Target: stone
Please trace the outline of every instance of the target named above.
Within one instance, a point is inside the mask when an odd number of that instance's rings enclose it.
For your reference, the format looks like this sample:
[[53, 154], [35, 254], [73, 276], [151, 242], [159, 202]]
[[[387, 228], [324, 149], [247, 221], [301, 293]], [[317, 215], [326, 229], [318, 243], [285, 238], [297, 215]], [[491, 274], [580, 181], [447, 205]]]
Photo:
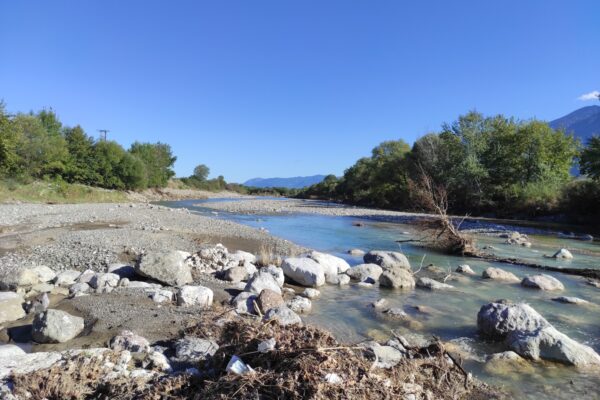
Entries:
[[239, 250], [233, 253], [229, 253], [228, 258], [231, 260], [238, 261], [239, 265], [243, 265], [245, 261], [246, 262], [251, 264], [255, 264], [256, 262], [256, 256], [248, 252], [242, 251], [243, 250]]
[[325, 375], [324, 380], [326, 382], [330, 384], [337, 385], [339, 385], [343, 383], [343, 379], [336, 373], [329, 373]]
[[339, 276], [338, 274], [338, 285], [341, 286], [348, 285], [350, 282], [350, 278], [348, 275], [344, 274], [340, 274]]
[[300, 294], [303, 296], [309, 299], [312, 299], [320, 297], [320, 293], [321, 294], [319, 290], [312, 288], [307, 288]]
[[265, 321], [276, 320], [280, 325], [285, 326], [295, 324], [302, 324], [301, 318], [292, 310], [285, 306], [279, 306], [271, 309], [266, 313], [264, 317]]
[[381, 298], [371, 304], [376, 309], [381, 309], [388, 308], [389, 302], [385, 299]]
[[429, 278], [423, 277], [421, 277], [417, 280], [416, 285], [417, 287], [430, 290], [445, 290], [452, 289], [455, 288], [451, 285], [436, 281], [436, 280]]
[[81, 272], [74, 270], [64, 270], [66, 271], [59, 272], [55, 278], [53, 282], [56, 285], [62, 287], [69, 287], [77, 282], [77, 280], [81, 274]]
[[173, 369], [168, 359], [162, 352], [158, 351], [150, 351], [148, 355], [148, 360], [150, 361], [151, 367], [160, 371], [168, 373], [172, 372]]
[[396, 267], [403, 268], [408, 270], [412, 269], [411, 268], [409, 261], [405, 255], [399, 252], [387, 251], [381, 251], [373, 250], [365, 254], [363, 258], [364, 262], [368, 264], [370, 263], [380, 265], [384, 270]]
[[257, 301], [257, 296], [255, 293], [247, 292], [242, 292], [232, 299], [231, 304], [239, 314], [257, 314], [254, 303]]
[[54, 285], [49, 283], [40, 283], [35, 285], [34, 284], [31, 288], [32, 293], [33, 292], [40, 293], [47, 293], [51, 292], [54, 288]]
[[469, 275], [476, 275], [476, 274], [469, 265], [463, 264], [464, 265], [460, 265], [456, 268], [456, 272]]
[[528, 361], [513, 351], [503, 351], [505, 352], [491, 354], [485, 359], [486, 363], [484, 369], [489, 372], [495, 374], [506, 374], [527, 372], [528, 373], [534, 373], [535, 371]]
[[157, 281], [170, 286], [183, 286], [193, 281], [190, 268], [185, 261], [191, 254], [181, 251], [160, 251], [156, 252], [150, 252], [142, 255], [136, 267], [136, 272], [140, 275]]
[[22, 318], [26, 316], [25, 311], [23, 307], [24, 300], [22, 295], [14, 292], [0, 292], [0, 323], [9, 322], [15, 321]]
[[383, 310], [383, 314], [387, 317], [389, 317], [395, 319], [408, 319], [409, 317], [407, 313], [401, 308], [397, 307], [394, 307]]
[[90, 282], [96, 274], [96, 272], [88, 269], [81, 273], [77, 280], [78, 283], [85, 283], [89, 285]]
[[333, 284], [338, 284], [337, 276], [345, 272], [351, 267], [344, 259], [329, 254], [323, 253], [316, 251], [311, 251], [307, 256], [315, 261], [322, 267], [326, 282]]
[[551, 291], [564, 290], [564, 285], [557, 279], [549, 275], [543, 274], [539, 274], [525, 277], [521, 282], [521, 285], [525, 287], [533, 288], [547, 291]]
[[293, 311], [297, 313], [307, 313], [311, 311], [312, 306], [312, 302], [307, 297], [296, 296], [290, 300], [286, 302], [286, 305]]
[[582, 304], [590, 304], [590, 302], [586, 300], [580, 298], [567, 296], [559, 296], [561, 297], [552, 298], [552, 300], [557, 302], [569, 304], [575, 304], [579, 305]]
[[69, 287], [69, 293], [74, 296], [79, 295], [90, 292], [91, 291], [91, 287], [86, 283], [75, 283]]
[[363, 250], [357, 249], [350, 249], [349, 251], [348, 249], [348, 254], [355, 257], [362, 257], [366, 254], [365, 253]]
[[219, 348], [218, 344], [212, 340], [205, 339], [194, 337], [185, 337], [177, 341], [175, 345], [176, 360], [180, 362], [196, 363], [207, 360], [213, 356]]
[[381, 345], [375, 342], [366, 342], [366, 348], [370, 350], [366, 354], [371, 358], [375, 359], [374, 367], [379, 368], [390, 369], [397, 365], [404, 357], [404, 354], [399, 350], [394, 347], [385, 345]]
[[280, 287], [283, 287], [285, 281], [285, 277], [284, 273], [282, 269], [274, 265], [269, 265], [266, 267], [261, 268], [261, 271], [264, 271], [270, 273], [275, 279], [275, 280]]
[[563, 259], [573, 259], [573, 255], [572, 254], [569, 250], [563, 248], [559, 250], [552, 256], [552, 258]]
[[270, 338], [259, 343], [257, 347], [257, 350], [261, 353], [267, 353], [267, 352], [275, 350], [276, 342], [275, 338]]
[[282, 298], [281, 294], [269, 289], [263, 289], [259, 295], [257, 299], [257, 304], [264, 315], [269, 309], [283, 305], [284, 303], [283, 296]]
[[251, 277], [248, 281], [245, 287], [244, 291], [251, 292], [259, 294], [265, 289], [269, 289], [281, 295], [281, 289], [279, 285], [271, 273], [263, 270], [260, 270]]
[[136, 272], [134, 267], [128, 264], [118, 263], [114, 264], [110, 264], [106, 272], [111, 273], [118, 275], [121, 279], [126, 278], [131, 279], [136, 276]]
[[98, 273], [89, 281], [89, 285], [98, 293], [110, 293], [114, 288], [118, 287], [120, 279], [119, 275], [112, 273]]
[[239, 282], [247, 280], [248, 276], [248, 272], [246, 268], [243, 266], [234, 266], [224, 271], [224, 279], [231, 282]]
[[544, 318], [531, 307], [525, 303], [514, 304], [510, 304], [496, 302], [483, 305], [477, 315], [477, 325], [479, 330], [486, 336], [496, 340], [504, 340], [511, 331], [534, 331], [550, 325]]
[[142, 281], [129, 281], [128, 285], [127, 286], [128, 289], [158, 289], [162, 288], [162, 285], [155, 283], [146, 282]]
[[36, 353], [29, 353], [18, 355], [12, 357], [0, 358], [0, 380], [6, 379], [8, 377], [12, 374], [28, 374], [43, 369], [49, 368], [63, 358], [60, 352], [38, 352]]
[[34, 319], [32, 325], [32, 336], [33, 340], [39, 343], [64, 343], [74, 338], [82, 332], [84, 328], [84, 319], [80, 317], [74, 316], [64, 311], [52, 309], [49, 309], [44, 312], [37, 314]]
[[520, 280], [517, 276], [512, 273], [499, 268], [492, 267], [488, 267], [482, 274], [482, 278], [502, 281], [509, 282], [520, 282]]
[[113, 350], [117, 351], [121, 351], [126, 350], [130, 352], [148, 352], [150, 348], [150, 344], [147, 339], [128, 330], [123, 330], [117, 335], [112, 338], [110, 342], [109, 347]]
[[289, 278], [298, 284], [307, 287], [317, 287], [325, 284], [325, 276], [323, 268], [319, 263], [310, 258], [291, 257], [284, 260], [282, 264], [282, 268], [285, 276]]
[[5, 359], [7, 359], [16, 357], [27, 354], [26, 353], [26, 352], [18, 346], [13, 344], [2, 344], [4, 345], [0, 345], [0, 360]]
[[29, 304], [25, 307], [27, 312], [28, 313], [32, 313], [36, 314], [44, 311], [49, 308], [50, 302], [47, 293], [43, 293], [27, 303]]
[[376, 264], [361, 264], [351, 268], [346, 271], [346, 273], [351, 279], [362, 282], [369, 279], [374, 282], [378, 281], [383, 271], [382, 267]]
[[0, 290], [14, 290], [18, 287], [29, 287], [41, 283], [48, 283], [55, 279], [56, 273], [47, 266], [41, 265], [22, 269], [16, 272], [3, 277], [0, 280]]
[[384, 287], [400, 289], [410, 289], [415, 287], [415, 282], [414, 278], [412, 274], [409, 270], [403, 268], [397, 267], [391, 267], [383, 271], [379, 278], [379, 283], [381, 287]]
[[211, 289], [201, 286], [189, 286], [187, 285], [180, 288], [177, 294], [177, 304], [180, 306], [199, 306], [203, 308], [209, 308], [212, 306], [213, 298], [213, 292]]
[[168, 303], [173, 301], [174, 295], [172, 291], [164, 289], [150, 289], [148, 292], [150, 298], [156, 303]]

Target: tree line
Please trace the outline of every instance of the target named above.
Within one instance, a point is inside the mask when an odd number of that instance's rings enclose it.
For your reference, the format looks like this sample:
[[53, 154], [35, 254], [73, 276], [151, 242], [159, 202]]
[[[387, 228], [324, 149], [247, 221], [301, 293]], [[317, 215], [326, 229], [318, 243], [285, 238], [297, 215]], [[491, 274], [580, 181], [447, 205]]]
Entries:
[[[485, 116], [477, 112], [469, 112], [450, 124], [444, 124], [439, 132], [430, 133], [417, 140], [412, 147], [401, 140], [383, 142], [372, 150], [370, 157], [361, 158], [339, 178], [331, 174], [320, 183], [303, 190], [298, 196], [335, 200], [353, 204], [397, 210], [417, 210], [422, 208], [419, 199], [419, 186], [424, 176], [447, 193], [450, 212], [483, 215], [512, 216], [516, 215], [535, 216], [557, 212], [580, 213], [585, 211], [598, 214], [597, 206], [600, 202], [600, 138], [594, 137], [583, 147], [573, 136], [551, 128], [546, 122], [534, 120], [522, 121], [501, 115]], [[578, 160], [582, 173], [590, 177], [576, 179], [569, 173]]]
[[34, 179], [54, 179], [111, 189], [134, 190], [152, 187], [164, 187], [174, 175], [173, 166], [176, 159], [167, 143], [145, 143], [135, 142], [127, 151], [115, 141], [97, 140], [90, 136], [78, 125], [71, 127], [63, 125], [53, 110], [42, 110], [36, 113], [19, 113], [13, 116], [7, 113], [4, 104], [0, 102], [0, 177], [16, 179], [24, 182]]

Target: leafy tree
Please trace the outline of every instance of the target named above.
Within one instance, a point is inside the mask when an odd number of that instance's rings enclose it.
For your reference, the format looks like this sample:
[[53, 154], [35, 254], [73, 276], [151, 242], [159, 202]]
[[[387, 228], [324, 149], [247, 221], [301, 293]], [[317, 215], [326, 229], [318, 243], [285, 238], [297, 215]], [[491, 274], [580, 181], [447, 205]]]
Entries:
[[172, 168], [176, 160], [172, 153], [171, 148], [168, 144], [164, 144], [159, 142], [154, 144], [150, 143], [142, 143], [136, 142], [132, 144], [129, 152], [143, 161], [146, 167], [147, 183], [148, 187], [165, 187], [169, 181], [175, 174]]
[[588, 175], [594, 179], [600, 181], [600, 136], [593, 136], [588, 139], [586, 148], [581, 152], [580, 162], [581, 172]]
[[17, 143], [17, 138], [12, 121], [11, 120], [6, 112], [4, 103], [0, 101], [0, 176], [10, 174], [16, 171], [18, 163], [18, 156], [16, 151]]
[[208, 177], [210, 170], [206, 165], [202, 164], [200, 164], [194, 168], [194, 172], [193, 174], [194, 178], [201, 182], [205, 181]]
[[131, 154], [125, 152], [122, 158], [116, 167], [116, 172], [122, 184], [122, 188], [129, 190], [142, 189], [147, 187], [147, 177], [145, 171], [145, 165], [143, 161]]
[[125, 156], [126, 152], [119, 144], [113, 141], [99, 141], [95, 143], [93, 155], [94, 163], [98, 177], [97, 185], [107, 188], [114, 189], [122, 189], [126, 187], [119, 175], [119, 165]]
[[65, 179], [70, 182], [76, 182], [91, 185], [100, 184], [100, 178], [97, 173], [94, 156], [94, 139], [86, 134], [81, 127], [78, 125], [72, 128], [65, 128], [63, 132], [66, 140], [69, 153], [69, 157], [66, 170]]

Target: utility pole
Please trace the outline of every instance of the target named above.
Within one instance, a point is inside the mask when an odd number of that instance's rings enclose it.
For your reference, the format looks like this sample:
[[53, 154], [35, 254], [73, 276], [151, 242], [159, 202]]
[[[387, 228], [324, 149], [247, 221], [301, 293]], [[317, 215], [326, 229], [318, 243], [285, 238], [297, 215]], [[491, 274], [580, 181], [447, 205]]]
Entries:
[[100, 132], [100, 140], [106, 141], [107, 139], [107, 133], [111, 131], [104, 129], [99, 129], [98, 132]]

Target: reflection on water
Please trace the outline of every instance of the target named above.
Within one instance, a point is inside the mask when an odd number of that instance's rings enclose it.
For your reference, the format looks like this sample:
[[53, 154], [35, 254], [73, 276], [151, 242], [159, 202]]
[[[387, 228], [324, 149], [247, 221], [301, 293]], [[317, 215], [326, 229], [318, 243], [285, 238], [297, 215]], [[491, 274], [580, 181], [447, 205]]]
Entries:
[[[363, 260], [348, 255], [346, 251], [352, 248], [398, 250], [406, 254], [414, 267], [418, 267], [423, 257], [425, 265], [432, 264], [453, 270], [460, 264], [469, 264], [478, 276], [460, 276], [449, 282], [457, 290], [435, 292], [420, 290], [405, 291], [362, 287], [351, 285], [347, 287], [326, 286], [321, 288], [321, 297], [313, 303], [313, 311], [304, 320], [326, 327], [343, 340], [355, 342], [369, 338], [384, 340], [390, 337], [392, 329], [414, 341], [435, 335], [454, 344], [465, 360], [465, 367], [483, 380], [501, 386], [514, 393], [517, 398], [537, 399], [542, 398], [600, 398], [600, 372], [585, 372], [553, 363], [537, 363], [516, 369], [504, 369], [486, 365], [483, 361], [487, 354], [503, 350], [498, 344], [487, 343], [477, 336], [476, 317], [481, 305], [500, 298], [527, 302], [560, 330], [571, 337], [600, 351], [600, 289], [587, 285], [585, 278], [557, 273], [548, 273], [561, 281], [566, 288], [560, 295], [580, 297], [594, 303], [586, 306], [560, 303], [550, 300], [558, 294], [524, 288], [519, 285], [482, 280], [479, 276], [486, 267], [493, 266], [505, 269], [520, 277], [536, 273], [534, 269], [440, 254], [407, 243], [400, 245], [394, 241], [419, 236], [415, 226], [362, 220], [363, 227], [352, 226], [357, 218], [307, 215], [262, 216], [219, 213], [219, 217], [225, 218], [258, 228], [265, 228], [274, 235], [290, 240], [298, 244], [343, 257], [352, 265], [360, 264]], [[529, 248], [504, 244], [504, 239], [478, 235], [478, 246], [493, 245], [495, 254], [504, 257], [516, 257], [540, 264], [578, 268], [600, 268], [600, 247], [597, 243], [578, 241], [549, 236], [529, 235], [533, 246]], [[411, 316], [411, 323], [380, 318], [369, 304], [380, 298], [385, 298], [393, 307], [400, 307]], [[562, 247], [571, 248], [575, 258], [569, 261], [544, 258]], [[163, 203], [175, 207], [187, 207], [201, 213], [210, 213], [205, 209], [190, 204], [198, 204], [198, 200]], [[428, 306], [427, 313], [417, 311], [414, 306]]]

